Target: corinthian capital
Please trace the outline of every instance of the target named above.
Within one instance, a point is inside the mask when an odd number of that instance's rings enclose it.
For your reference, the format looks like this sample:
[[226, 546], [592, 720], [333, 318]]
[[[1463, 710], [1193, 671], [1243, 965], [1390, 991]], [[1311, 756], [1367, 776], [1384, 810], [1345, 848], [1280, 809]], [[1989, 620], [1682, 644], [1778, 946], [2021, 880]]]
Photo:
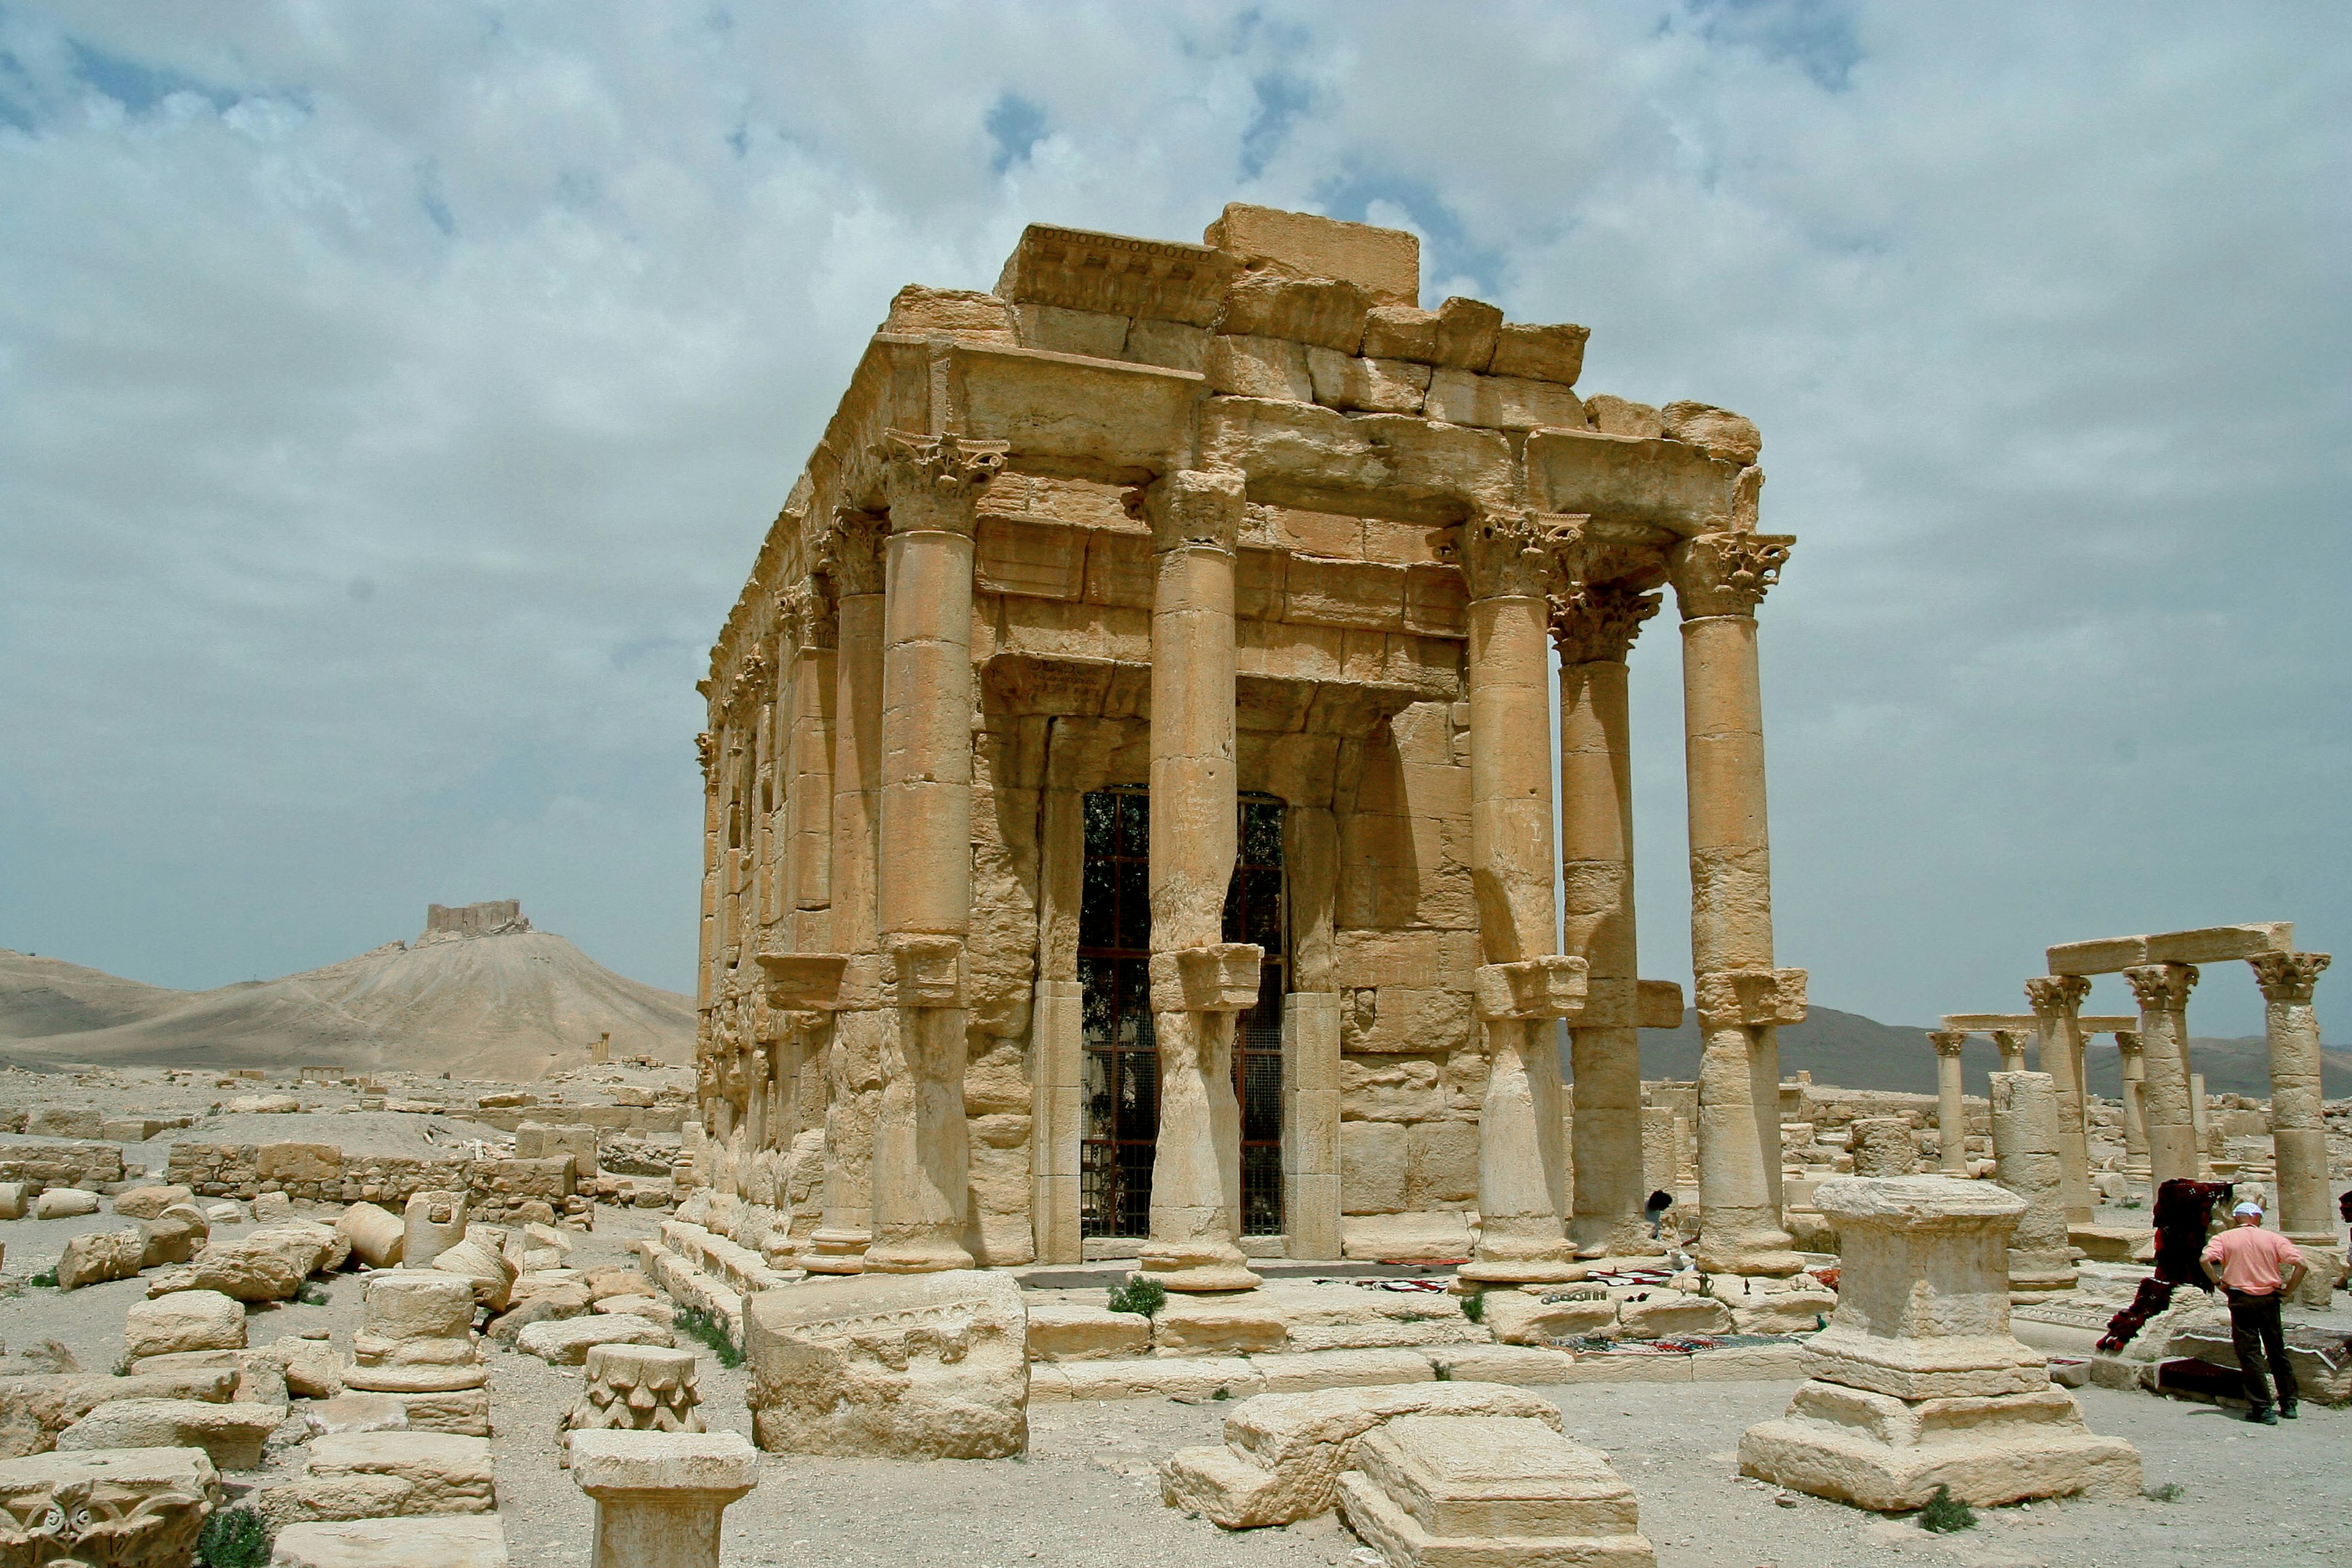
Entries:
[[1580, 517], [1526, 511], [1500, 511], [1475, 515], [1464, 525], [1465, 574], [1472, 598], [1547, 597], [1557, 581], [1561, 555], [1580, 544]]
[[725, 706], [731, 710], [748, 707], [755, 707], [770, 699], [773, 689], [773, 666], [763, 652], [755, 648], [744, 658], [729, 687]]
[[1931, 1031], [1927, 1035], [1937, 1054], [1944, 1058], [1957, 1058], [1961, 1055], [1968, 1037], [1965, 1031]]
[[2121, 972], [2133, 989], [2140, 1007], [2146, 1012], [2176, 1012], [2185, 1007], [2189, 995], [2200, 976], [2197, 967], [2178, 963], [2129, 967]]
[[1668, 569], [1683, 619], [1727, 616], [1749, 616], [1778, 580], [1794, 542], [1793, 537], [1727, 531], [1683, 540], [1669, 556]]
[[881, 544], [888, 531], [888, 521], [880, 515], [842, 506], [834, 512], [832, 526], [821, 535], [813, 552], [811, 571], [827, 579], [835, 598], [878, 595], [884, 591], [885, 571]]
[[698, 764], [707, 788], [712, 781], [717, 754], [717, 739], [713, 732], [707, 731], [696, 734], [695, 743]]
[[791, 647], [802, 650], [833, 647], [836, 644], [837, 616], [833, 598], [824, 590], [824, 579], [813, 576], [778, 592], [776, 599], [777, 618]]
[[1570, 584], [1549, 595], [1551, 633], [1564, 665], [1623, 661], [1643, 625], [1660, 611], [1663, 596], [1656, 593], [1643, 593], [1625, 584]]
[[2077, 1012], [2089, 993], [2092, 984], [2086, 977], [2076, 975], [2033, 977], [2025, 982], [2025, 994], [2036, 1016], [2044, 1018]]
[[951, 434], [930, 436], [893, 430], [886, 433], [880, 445], [885, 487], [890, 508], [890, 528], [894, 533], [926, 528], [969, 534], [973, 527], [971, 505], [977, 494], [1005, 465], [1010, 444]]
[[1129, 492], [1128, 510], [1141, 515], [1152, 527], [1155, 552], [1164, 552], [1188, 545], [1203, 545], [1230, 551], [1235, 548], [1244, 509], [1244, 477], [1239, 472], [1222, 469], [1181, 469], [1164, 475], [1143, 490]]
[[2248, 960], [2265, 1001], [2275, 1003], [2310, 1003], [2317, 977], [2331, 963], [2331, 954], [2315, 952], [2272, 952], [2254, 955]]

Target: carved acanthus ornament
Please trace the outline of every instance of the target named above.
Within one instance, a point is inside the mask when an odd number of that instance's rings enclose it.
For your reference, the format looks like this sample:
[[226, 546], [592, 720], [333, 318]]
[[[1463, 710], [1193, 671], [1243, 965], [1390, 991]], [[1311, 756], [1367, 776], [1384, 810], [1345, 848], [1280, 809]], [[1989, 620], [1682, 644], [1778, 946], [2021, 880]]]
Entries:
[[2256, 955], [2248, 960], [2266, 1003], [2309, 1004], [2318, 974], [2331, 963], [2331, 954], [2316, 952], [2273, 952]]
[[1244, 477], [1238, 472], [1221, 469], [1180, 469], [1163, 476], [1150, 486], [1129, 490], [1122, 498], [1123, 506], [1129, 515], [1148, 522], [1153, 531], [1156, 552], [1188, 545], [1203, 545], [1228, 551], [1235, 549], [1245, 510]]
[[837, 615], [834, 600], [824, 589], [824, 580], [813, 576], [778, 592], [775, 599], [778, 620], [787, 644], [802, 652], [836, 646]]
[[1990, 1032], [1990, 1037], [2006, 1062], [2012, 1059], [2021, 1061], [2029, 1036], [2025, 1030], [1998, 1029]]
[[698, 763], [707, 789], [712, 784], [717, 757], [717, 738], [712, 731], [705, 731], [696, 734], [695, 742]]
[[889, 528], [888, 521], [881, 515], [843, 506], [835, 510], [833, 527], [821, 536], [817, 549], [813, 552], [811, 573], [829, 583], [835, 609], [839, 598], [881, 594], [884, 590], [885, 570], [882, 544]]
[[1010, 443], [950, 434], [931, 436], [892, 430], [885, 435], [878, 452], [890, 508], [890, 529], [895, 532], [937, 529], [968, 535], [972, 530], [972, 504], [979, 491], [1003, 470]]
[[2025, 994], [2037, 1017], [2047, 1018], [2077, 1012], [2090, 993], [2091, 984], [2087, 978], [2080, 975], [2032, 977], [2024, 983]]
[[2126, 1058], [2138, 1057], [2142, 1049], [2142, 1037], [2137, 1030], [2116, 1032], [2114, 1037], [2120, 1056]]
[[1927, 1037], [1937, 1055], [1944, 1058], [1956, 1058], [1960, 1057], [1968, 1037], [1965, 1031], [1930, 1031]]
[[731, 713], [755, 708], [770, 700], [773, 692], [773, 666], [763, 651], [755, 649], [744, 658], [729, 687], [725, 706]]
[[2200, 976], [2195, 965], [2166, 963], [2130, 967], [2122, 971], [2143, 1012], [2177, 1012], [2184, 1009], [2189, 994]]
[[1563, 665], [1624, 661], [1643, 623], [1660, 612], [1663, 595], [1641, 592], [1624, 583], [1567, 584], [1548, 595], [1552, 636]]
[[1684, 540], [1671, 553], [1669, 570], [1683, 619], [1727, 616], [1750, 616], [1776, 583], [1794, 544], [1794, 537], [1726, 531]]
[[1581, 516], [1522, 511], [1486, 513], [1472, 517], [1464, 526], [1465, 574], [1472, 599], [1508, 597], [1549, 597], [1556, 581], [1562, 553], [1580, 546]]

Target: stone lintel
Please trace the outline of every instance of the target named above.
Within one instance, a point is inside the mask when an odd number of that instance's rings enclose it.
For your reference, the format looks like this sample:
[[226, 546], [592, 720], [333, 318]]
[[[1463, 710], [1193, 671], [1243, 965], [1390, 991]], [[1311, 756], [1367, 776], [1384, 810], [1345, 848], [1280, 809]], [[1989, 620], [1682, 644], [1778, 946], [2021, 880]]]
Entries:
[[2201, 964], [2252, 958], [2265, 953], [2294, 951], [2294, 922], [2283, 921], [2214, 927], [2053, 945], [2046, 951], [2050, 973], [2084, 975], [2113, 973], [2138, 965], [2167, 963]]
[[1968, 1033], [1989, 1033], [1998, 1030], [2033, 1030], [2038, 1025], [2034, 1014], [2014, 1014], [1944, 1015], [1941, 1020], [1943, 1030]]
[[1694, 446], [1660, 437], [1622, 437], [1584, 430], [1538, 429], [1529, 433], [1525, 450], [1528, 499], [1541, 510], [1580, 513], [1615, 524], [1646, 525], [1685, 537], [1732, 528], [1739, 465], [1708, 456]]
[[1717, 972], [1696, 977], [1695, 1004], [1702, 1027], [1760, 1026], [1802, 1023], [1807, 1014], [1807, 971], [1797, 967]]
[[1587, 992], [1588, 966], [1585, 959], [1565, 955], [1546, 955], [1524, 961], [1480, 965], [1474, 976], [1474, 999], [1479, 1017], [1489, 1020], [1528, 1020], [1573, 1017], [1581, 1012]]
[[768, 999], [771, 1006], [790, 1011], [834, 1011], [839, 1005], [843, 975], [848, 962], [847, 954], [761, 951], [756, 960], [768, 977]]
[[953, 936], [893, 932], [882, 937], [887, 955], [895, 962], [897, 984], [896, 1000], [900, 1007], [956, 1007], [963, 1005], [963, 940]]
[[1680, 982], [1666, 980], [1642, 980], [1637, 983], [1636, 1026], [1642, 1028], [1667, 1029], [1679, 1028], [1684, 1020], [1685, 999]]
[[1153, 1012], [1242, 1012], [1255, 1005], [1258, 998], [1263, 949], [1249, 943], [1217, 943], [1150, 955], [1150, 1002]]

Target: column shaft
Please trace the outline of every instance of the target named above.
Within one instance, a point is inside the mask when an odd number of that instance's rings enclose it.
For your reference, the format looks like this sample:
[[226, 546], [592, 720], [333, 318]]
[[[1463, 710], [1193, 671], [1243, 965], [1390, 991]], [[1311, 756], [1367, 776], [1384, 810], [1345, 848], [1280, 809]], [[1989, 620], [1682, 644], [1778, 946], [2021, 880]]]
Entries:
[[1967, 1037], [1964, 1033], [1937, 1031], [1929, 1034], [1937, 1057], [1939, 1168], [1945, 1172], [1958, 1174], [1967, 1171], [1966, 1148], [1967, 1126], [1962, 1054]]
[[2142, 1054], [2147, 1072], [2144, 1098], [2151, 1184], [2156, 1187], [2171, 1179], [2197, 1179], [2200, 1166], [2186, 1063], [2185, 1004], [2199, 973], [2190, 965], [2169, 963], [2132, 968], [2124, 971], [2140, 1005]]
[[2265, 998], [2272, 1097], [2272, 1117], [2280, 1229], [2302, 1240], [2334, 1247], [2337, 1239], [2328, 1189], [2328, 1156], [2323, 1115], [2321, 1037], [2312, 1004], [2314, 984], [2331, 958], [2324, 953], [2268, 954], [2251, 962]]
[[2039, 1067], [2051, 1079], [2058, 1107], [2058, 1148], [2061, 1168], [2061, 1190], [2070, 1224], [2090, 1224], [2094, 1215], [2088, 1169], [2084, 1101], [2081, 1077], [2083, 1051], [2079, 1010], [2089, 991], [2089, 982], [2079, 975], [2040, 977], [2026, 982], [2026, 993], [2035, 1013], [2039, 1039]]
[[2121, 1079], [2122, 1120], [2127, 1165], [2135, 1165], [2145, 1171], [2148, 1156], [2145, 1105], [2145, 1068], [2139, 1035], [2135, 1031], [2120, 1031], [2116, 1036]]
[[1232, 1079], [1235, 1016], [1255, 1000], [1259, 949], [1223, 942], [1223, 913], [1236, 857], [1238, 782], [1235, 746], [1234, 549], [1244, 502], [1239, 474], [1187, 470], [1166, 476], [1146, 497], [1155, 533], [1150, 760], [1151, 1001], [1160, 1073], [1160, 1104], [1147, 1241], [1138, 1259], [1142, 1269], [1172, 1289], [1244, 1289], [1257, 1284], [1238, 1245], [1241, 1221], [1240, 1111]]

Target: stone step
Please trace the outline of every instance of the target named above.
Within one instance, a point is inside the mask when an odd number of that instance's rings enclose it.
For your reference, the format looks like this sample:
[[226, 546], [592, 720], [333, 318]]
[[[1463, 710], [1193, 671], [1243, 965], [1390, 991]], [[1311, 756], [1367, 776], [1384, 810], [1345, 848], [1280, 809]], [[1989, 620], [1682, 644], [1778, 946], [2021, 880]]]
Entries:
[[333, 1522], [294, 1523], [280, 1529], [274, 1541], [271, 1568], [507, 1568], [509, 1560], [502, 1523], [495, 1513], [414, 1519], [374, 1519]]

